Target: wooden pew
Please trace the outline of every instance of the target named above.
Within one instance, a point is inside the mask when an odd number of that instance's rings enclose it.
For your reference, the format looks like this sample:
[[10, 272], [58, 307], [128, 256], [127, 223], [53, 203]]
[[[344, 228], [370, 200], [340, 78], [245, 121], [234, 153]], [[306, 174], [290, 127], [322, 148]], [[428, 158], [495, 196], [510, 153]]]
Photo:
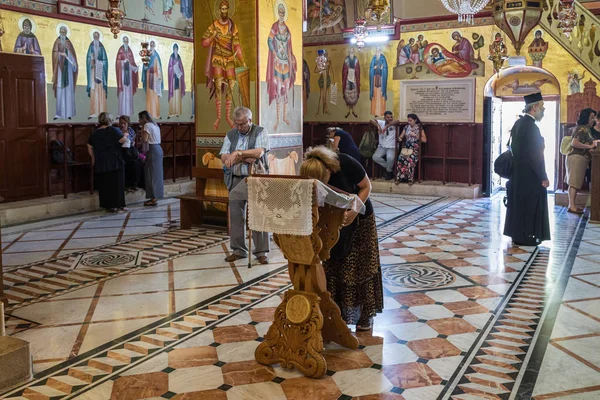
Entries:
[[198, 226], [202, 224], [203, 220], [203, 202], [217, 202], [227, 204], [227, 216], [229, 209], [229, 201], [228, 197], [204, 196], [207, 179], [215, 179], [223, 181], [224, 174], [222, 169], [214, 169], [202, 167], [194, 167], [192, 170], [192, 176], [196, 178], [196, 194], [176, 196], [180, 201], [181, 225], [181, 229], [189, 229], [193, 226]]

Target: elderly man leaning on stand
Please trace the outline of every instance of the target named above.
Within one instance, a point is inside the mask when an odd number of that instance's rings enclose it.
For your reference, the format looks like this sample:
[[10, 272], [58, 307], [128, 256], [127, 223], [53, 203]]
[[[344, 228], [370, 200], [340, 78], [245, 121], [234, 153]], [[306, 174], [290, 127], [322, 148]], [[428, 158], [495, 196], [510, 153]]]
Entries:
[[[268, 133], [266, 129], [252, 123], [252, 113], [250, 109], [241, 106], [234, 109], [234, 128], [227, 132], [220, 154], [224, 166], [225, 178], [225, 183], [230, 192], [245, 178], [249, 175], [251, 166], [262, 162], [264, 168], [267, 168], [266, 154], [269, 150], [269, 144]], [[245, 242], [246, 220], [246, 214], [247, 200], [229, 200], [231, 249], [233, 253], [224, 259], [229, 263], [248, 257], [248, 249]], [[254, 254], [260, 264], [268, 264], [269, 240], [268, 233], [252, 231], [252, 239], [254, 246]]]

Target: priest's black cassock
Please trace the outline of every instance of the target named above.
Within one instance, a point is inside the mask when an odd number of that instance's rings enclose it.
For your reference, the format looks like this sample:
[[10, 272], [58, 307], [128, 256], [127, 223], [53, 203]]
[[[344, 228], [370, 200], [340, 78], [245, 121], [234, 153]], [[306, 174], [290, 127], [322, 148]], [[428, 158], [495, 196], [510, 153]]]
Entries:
[[546, 240], [550, 240], [550, 233], [548, 212], [547, 189], [541, 185], [543, 181], [548, 179], [545, 168], [544, 153], [544, 140], [532, 116], [526, 115], [520, 117], [511, 130], [513, 159], [512, 176], [507, 185], [507, 211], [504, 231], [504, 235], [512, 237], [514, 243], [524, 245], [535, 246]]

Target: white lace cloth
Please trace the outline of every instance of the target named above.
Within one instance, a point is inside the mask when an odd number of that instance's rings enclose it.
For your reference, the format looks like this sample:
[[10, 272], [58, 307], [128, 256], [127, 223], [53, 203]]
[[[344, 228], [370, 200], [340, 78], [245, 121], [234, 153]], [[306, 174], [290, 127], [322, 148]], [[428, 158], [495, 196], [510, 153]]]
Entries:
[[312, 209], [314, 188], [316, 188], [316, 201], [318, 206], [329, 204], [342, 209], [351, 209], [359, 213], [364, 213], [365, 207], [362, 201], [355, 195], [345, 195], [337, 192], [317, 180], [311, 179], [281, 178], [250, 177], [240, 183], [231, 191], [229, 196], [230, 200], [248, 200], [249, 228], [255, 231], [269, 232], [281, 234], [302, 235], [311, 235], [313, 230]]

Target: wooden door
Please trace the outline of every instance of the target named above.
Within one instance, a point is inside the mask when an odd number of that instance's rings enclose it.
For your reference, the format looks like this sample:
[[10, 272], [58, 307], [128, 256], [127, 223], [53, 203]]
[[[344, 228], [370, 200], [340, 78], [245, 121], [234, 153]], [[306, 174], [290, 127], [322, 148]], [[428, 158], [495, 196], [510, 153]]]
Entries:
[[2, 53], [0, 60], [0, 196], [4, 197], [6, 202], [41, 197], [45, 195], [47, 162], [45, 138], [43, 126], [46, 122], [46, 96], [44, 62], [43, 57], [6, 53]]

